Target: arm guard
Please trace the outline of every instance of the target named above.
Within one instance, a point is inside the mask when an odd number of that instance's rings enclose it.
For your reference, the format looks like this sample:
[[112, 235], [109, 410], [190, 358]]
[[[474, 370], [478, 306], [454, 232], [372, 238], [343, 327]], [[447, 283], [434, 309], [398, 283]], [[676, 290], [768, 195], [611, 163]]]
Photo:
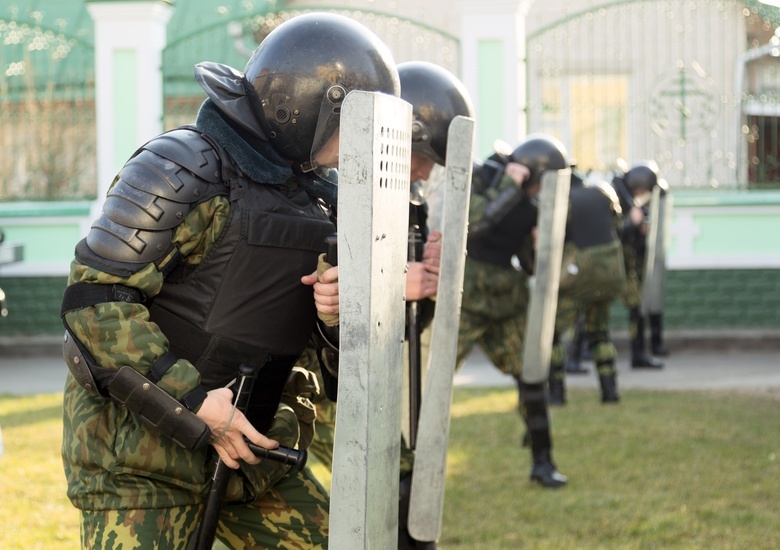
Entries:
[[136, 272], [149, 263], [161, 260], [171, 249], [174, 230], [196, 204], [228, 191], [226, 185], [216, 185], [224, 180], [218, 147], [198, 132], [188, 128], [179, 128], [155, 138], [139, 149], [121, 170], [107, 196], [101, 217], [95, 222], [87, 236], [77, 249], [77, 259], [87, 265], [108, 273], [125, 276]]
[[130, 366], [125, 366], [120, 369], [108, 386], [108, 391], [112, 398], [138, 416], [145, 422], [183, 447], [194, 450], [205, 447], [210, 437], [210, 430], [204, 422], [175, 399]]

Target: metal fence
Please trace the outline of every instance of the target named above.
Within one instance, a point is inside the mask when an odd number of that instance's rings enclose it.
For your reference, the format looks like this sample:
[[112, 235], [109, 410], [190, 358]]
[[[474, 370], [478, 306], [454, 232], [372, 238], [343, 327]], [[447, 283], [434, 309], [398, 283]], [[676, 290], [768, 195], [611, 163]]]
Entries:
[[[622, 0], [606, 3], [593, 0], [570, 0], [566, 2], [534, 2], [528, 15], [528, 37], [526, 45], [528, 130], [554, 133], [571, 145], [573, 156], [582, 169], [608, 170], [618, 157], [630, 161], [656, 159], [671, 186], [695, 188], [780, 187], [780, 51], [780, 10], [749, 0]], [[76, 17], [56, 17], [33, 11], [23, 16], [9, 7], [0, 24], [0, 199], [82, 199], [96, 196], [94, 78], [94, 48], [91, 42], [91, 23], [82, 4]], [[193, 79], [193, 64], [208, 59], [242, 69], [252, 49], [278, 24], [309, 9], [286, 8], [277, 12], [259, 11], [216, 23], [205, 19], [187, 35], [178, 32], [163, 54], [166, 129], [193, 121], [204, 95]], [[332, 8], [368, 26], [388, 44], [398, 62], [420, 58], [459, 72], [459, 39], [423, 23], [379, 11]]]
[[94, 94], [94, 50], [91, 44], [80, 39], [64, 19], [45, 20], [42, 12], [34, 12], [26, 19], [0, 19], [0, 140], [0, 200], [17, 199], [77, 199], [94, 197], [96, 192], [95, 175], [96, 136]]
[[655, 159], [671, 186], [695, 188], [766, 187], [780, 183], [780, 124], [780, 37], [775, 30], [780, 24], [780, 9], [729, 0], [637, 0], [607, 2], [574, 0], [553, 14], [545, 13], [544, 6], [535, 2], [529, 14], [529, 25], [548, 14], [544, 24], [528, 33], [527, 47], [529, 130], [553, 133], [569, 145], [580, 168], [599, 172], [611, 169], [619, 157], [630, 162]]
[[[205, 60], [202, 52], [208, 52], [208, 60], [227, 64], [239, 70], [243, 69], [253, 50], [272, 30], [285, 21], [300, 14], [311, 11], [315, 8], [291, 8], [278, 11], [254, 13], [197, 30], [168, 45], [163, 55], [166, 100], [165, 109], [165, 128], [171, 128], [193, 121], [203, 97], [203, 92], [193, 80], [192, 67], [198, 62]], [[459, 73], [459, 42], [457, 38], [420, 22], [377, 11], [331, 8], [316, 8], [317, 11], [328, 11], [349, 17], [364, 25], [380, 37], [390, 48], [396, 61], [423, 60], [439, 64], [455, 74]]]

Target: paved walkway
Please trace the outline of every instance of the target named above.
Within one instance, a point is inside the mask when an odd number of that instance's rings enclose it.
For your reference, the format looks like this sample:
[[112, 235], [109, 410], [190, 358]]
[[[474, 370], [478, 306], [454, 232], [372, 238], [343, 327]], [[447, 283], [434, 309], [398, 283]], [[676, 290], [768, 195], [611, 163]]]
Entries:
[[[669, 389], [673, 390], [710, 389], [759, 390], [780, 393], [780, 332], [754, 332], [723, 334], [670, 334], [666, 341], [673, 354], [666, 359], [666, 367], [661, 370], [633, 370], [629, 368], [625, 337], [619, 333], [615, 337], [619, 355], [618, 368], [618, 388]], [[0, 393], [17, 395], [62, 392], [66, 369], [60, 355], [58, 339], [0, 339]], [[513, 380], [492, 366], [481, 351], [476, 350], [457, 374], [455, 380], [456, 386], [498, 386], [513, 385]], [[567, 385], [572, 388], [579, 387], [598, 388], [598, 382], [591, 363], [584, 363], [590, 370], [589, 374], [567, 375]]]
[[[775, 390], [780, 396], [780, 349], [751, 349], [740, 347], [727, 350], [688, 348], [679, 349], [665, 360], [665, 368], [660, 370], [648, 369], [631, 369], [628, 364], [628, 354], [624, 353], [618, 362], [618, 388], [635, 388], [677, 390], [708, 389]], [[474, 352], [468, 362], [456, 376], [455, 385], [477, 385], [488, 386], [510, 384], [512, 380], [493, 367], [481, 352]], [[593, 362], [582, 364], [590, 370], [587, 374], [567, 375], [567, 386], [573, 388], [582, 387], [598, 389], [598, 381]]]

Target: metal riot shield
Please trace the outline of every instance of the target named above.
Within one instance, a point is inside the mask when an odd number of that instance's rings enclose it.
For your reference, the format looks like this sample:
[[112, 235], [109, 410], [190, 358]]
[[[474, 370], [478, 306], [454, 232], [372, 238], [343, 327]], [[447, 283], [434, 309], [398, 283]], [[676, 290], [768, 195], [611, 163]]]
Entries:
[[525, 337], [524, 341], [522, 379], [524, 383], [537, 384], [547, 381], [551, 355], [555, 324], [563, 247], [567, 222], [571, 169], [543, 172], [540, 195], [534, 275], [534, 284], [530, 296]]
[[341, 112], [338, 211], [338, 254], [340, 297], [340, 347], [338, 403], [334, 442], [330, 513], [330, 548], [394, 548], [397, 544], [398, 502], [400, 446], [402, 374], [405, 313], [404, 303], [411, 145], [412, 107], [403, 100], [383, 94], [353, 91], [345, 99]]
[[451, 123], [448, 130], [445, 186], [443, 199], [441, 264], [428, 363], [421, 406], [408, 518], [408, 530], [416, 540], [433, 541], [438, 539], [441, 532], [446, 463], [453, 381], [456, 364], [460, 313], [466, 251], [466, 240], [472, 169], [472, 150], [474, 138], [474, 119], [458, 116]]
[[659, 311], [662, 297], [663, 273], [664, 269], [659, 264], [659, 255], [661, 256], [660, 261], [665, 262], [665, 258], [663, 242], [664, 209], [662, 191], [660, 185], [656, 185], [652, 188], [649, 206], [648, 225], [646, 236], [645, 262], [643, 268], [641, 300], [641, 310], [643, 315]]

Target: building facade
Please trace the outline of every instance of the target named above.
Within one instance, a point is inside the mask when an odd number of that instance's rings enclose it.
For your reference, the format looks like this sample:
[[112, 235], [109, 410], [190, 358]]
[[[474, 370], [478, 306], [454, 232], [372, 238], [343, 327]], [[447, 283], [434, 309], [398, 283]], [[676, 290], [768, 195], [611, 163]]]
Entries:
[[372, 29], [388, 43], [398, 62], [420, 59], [438, 63], [461, 77], [473, 97], [477, 116], [477, 148], [481, 157], [490, 153], [497, 138], [514, 145], [530, 132], [546, 132], [560, 137], [581, 169], [606, 174], [620, 157], [629, 163], [655, 159], [672, 188], [674, 203], [669, 260], [669, 325], [674, 328], [779, 327], [780, 249], [774, 241], [780, 226], [780, 121], [780, 10], [752, 0], [742, 2], [698, 0], [600, 2], [589, 0], [541, 2], [510, 0], [345, 0], [339, 3], [253, 0], [207, 1], [17, 0], [0, 12], [0, 147], [0, 226], [9, 242], [24, 243], [24, 261], [0, 266], [0, 284], [8, 295], [11, 316], [0, 320], [0, 336], [58, 330], [56, 311], [75, 243], [85, 234], [114, 175], [136, 147], [162, 130], [192, 121], [204, 96], [192, 77], [193, 64], [207, 59], [242, 68], [254, 46], [281, 21], [320, 6], [350, 16]]

